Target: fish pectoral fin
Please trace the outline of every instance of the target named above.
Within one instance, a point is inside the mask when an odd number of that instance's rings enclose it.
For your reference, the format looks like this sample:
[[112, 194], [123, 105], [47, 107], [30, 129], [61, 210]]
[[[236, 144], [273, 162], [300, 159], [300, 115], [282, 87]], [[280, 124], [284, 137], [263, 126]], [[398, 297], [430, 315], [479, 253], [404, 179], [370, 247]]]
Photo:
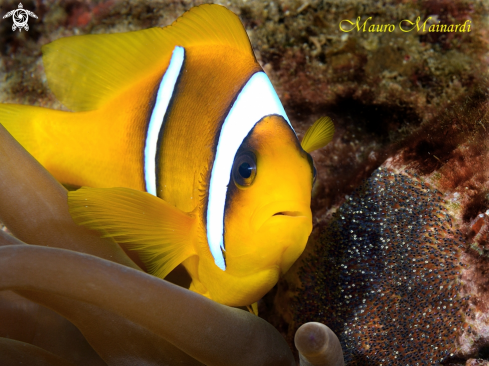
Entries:
[[163, 200], [148, 193], [126, 188], [90, 188], [84, 187], [76, 191], [68, 192], [68, 202], [70, 214], [76, 223], [98, 231], [105, 237], [111, 237], [119, 243], [123, 243], [128, 249], [136, 251], [147, 268], [148, 272], [158, 277], [163, 278], [187, 258], [195, 254], [193, 242], [196, 219]]
[[307, 130], [301, 142], [302, 149], [309, 153], [325, 146], [332, 140], [334, 133], [334, 125], [330, 117], [321, 117]]

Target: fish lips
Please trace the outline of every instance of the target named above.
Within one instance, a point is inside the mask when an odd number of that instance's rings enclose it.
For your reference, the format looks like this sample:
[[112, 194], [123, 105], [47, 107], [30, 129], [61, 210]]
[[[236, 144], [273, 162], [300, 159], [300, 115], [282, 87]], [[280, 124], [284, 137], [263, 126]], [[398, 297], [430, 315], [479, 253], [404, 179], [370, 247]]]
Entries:
[[293, 220], [300, 221], [307, 219], [311, 219], [311, 213], [309, 203], [292, 200], [286, 200], [282, 201], [275, 201], [262, 206], [255, 211], [251, 218], [250, 225], [253, 231], [258, 232], [261, 228], [272, 220], [276, 221], [279, 220], [291, 220], [291, 224], [293, 224]]

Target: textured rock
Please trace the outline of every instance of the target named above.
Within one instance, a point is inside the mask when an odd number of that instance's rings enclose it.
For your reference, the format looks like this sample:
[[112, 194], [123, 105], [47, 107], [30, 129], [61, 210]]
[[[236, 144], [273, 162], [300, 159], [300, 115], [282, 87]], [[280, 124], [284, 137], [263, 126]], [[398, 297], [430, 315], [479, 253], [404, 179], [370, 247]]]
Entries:
[[488, 295], [488, 248], [489, 168], [487, 164], [489, 152], [487, 129], [488, 93], [483, 83], [465, 101], [439, 113], [431, 122], [423, 125], [389, 150], [391, 157], [363, 184], [353, 193], [343, 197], [343, 203], [331, 216], [316, 225], [306, 253], [280, 285], [276, 297], [276, 310], [290, 327], [282, 327], [283, 332], [291, 331], [304, 320], [325, 322], [338, 334], [344, 346], [346, 358], [353, 364], [364, 364], [370, 360], [385, 360], [389, 365], [420, 364], [438, 364], [442, 359], [451, 364], [463, 364], [471, 358], [486, 359], [489, 342]]

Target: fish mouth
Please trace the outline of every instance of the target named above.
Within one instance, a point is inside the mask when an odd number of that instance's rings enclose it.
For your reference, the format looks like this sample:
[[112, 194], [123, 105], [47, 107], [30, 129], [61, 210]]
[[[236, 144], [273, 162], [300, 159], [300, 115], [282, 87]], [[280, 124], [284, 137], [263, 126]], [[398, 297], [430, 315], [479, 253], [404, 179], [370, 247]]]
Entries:
[[290, 216], [294, 217], [301, 216], [305, 216], [299, 211], [281, 211], [271, 215], [274, 216]]
[[258, 231], [268, 220], [287, 219], [291, 220], [310, 216], [310, 210], [309, 203], [297, 201], [276, 201], [260, 207], [255, 211], [251, 217], [251, 226], [254, 231]]

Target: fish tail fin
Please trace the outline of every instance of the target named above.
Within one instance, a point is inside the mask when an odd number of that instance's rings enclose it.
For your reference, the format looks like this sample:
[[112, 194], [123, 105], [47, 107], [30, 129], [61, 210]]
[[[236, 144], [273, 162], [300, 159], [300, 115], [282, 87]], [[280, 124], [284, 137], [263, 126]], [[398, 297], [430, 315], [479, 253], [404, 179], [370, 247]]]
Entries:
[[0, 104], [0, 124], [4, 126], [7, 130], [31, 155], [35, 156], [38, 148], [37, 140], [33, 133], [33, 125], [35, 122], [38, 108], [29, 106], [12, 104]]
[[7, 130], [24, 148], [42, 164], [44, 165], [45, 161], [43, 161], [46, 155], [51, 153], [55, 146], [49, 144], [49, 129], [45, 128], [51, 126], [58, 122], [65, 121], [68, 115], [72, 115], [71, 113], [44, 108], [31, 106], [12, 104], [0, 104], [0, 124], [4, 126]]
[[309, 153], [325, 146], [332, 140], [334, 133], [334, 125], [330, 117], [321, 117], [307, 130], [301, 142], [302, 149]]
[[70, 214], [76, 223], [98, 231], [105, 237], [111, 237], [129, 249], [136, 251], [150, 273], [163, 279], [179, 264], [191, 256], [196, 254], [193, 244], [193, 232], [196, 225], [194, 218], [159, 198], [148, 193], [126, 188], [90, 188], [84, 187], [76, 191], [68, 192], [68, 202]]

